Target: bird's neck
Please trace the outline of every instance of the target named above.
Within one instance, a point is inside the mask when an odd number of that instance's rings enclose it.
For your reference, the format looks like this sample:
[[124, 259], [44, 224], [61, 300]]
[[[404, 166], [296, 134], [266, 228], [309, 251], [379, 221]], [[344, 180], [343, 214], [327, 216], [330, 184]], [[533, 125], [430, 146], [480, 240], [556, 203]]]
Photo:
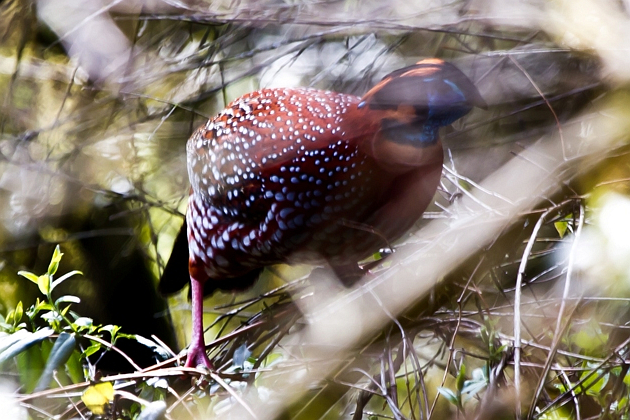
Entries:
[[377, 132], [370, 141], [365, 142], [364, 147], [364, 152], [373, 157], [379, 166], [386, 171], [396, 175], [405, 173], [421, 167], [441, 166], [443, 161], [443, 151], [441, 142], [437, 136], [432, 143], [424, 143], [420, 147], [417, 142], [415, 143], [393, 141], [389, 138], [384, 136], [384, 132]]

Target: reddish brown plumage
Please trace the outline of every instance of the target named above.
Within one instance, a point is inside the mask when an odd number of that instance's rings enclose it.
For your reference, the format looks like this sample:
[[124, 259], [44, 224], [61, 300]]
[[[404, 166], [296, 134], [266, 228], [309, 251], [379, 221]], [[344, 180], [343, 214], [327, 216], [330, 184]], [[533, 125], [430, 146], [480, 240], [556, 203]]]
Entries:
[[309, 89], [265, 89], [244, 95], [194, 133], [187, 145], [189, 176], [192, 186], [187, 215], [189, 254], [189, 271], [192, 283], [194, 333], [187, 365], [202, 363], [211, 366], [204, 351], [201, 318], [201, 285], [208, 281], [216, 288], [239, 289], [254, 281], [261, 268], [272, 264], [297, 261], [326, 261], [340, 272], [377, 249], [386, 246], [399, 237], [420, 217], [435, 193], [441, 172], [442, 149], [437, 130], [468, 112], [472, 105], [484, 103], [472, 83], [456, 68], [439, 60], [427, 60], [391, 74], [363, 97]]

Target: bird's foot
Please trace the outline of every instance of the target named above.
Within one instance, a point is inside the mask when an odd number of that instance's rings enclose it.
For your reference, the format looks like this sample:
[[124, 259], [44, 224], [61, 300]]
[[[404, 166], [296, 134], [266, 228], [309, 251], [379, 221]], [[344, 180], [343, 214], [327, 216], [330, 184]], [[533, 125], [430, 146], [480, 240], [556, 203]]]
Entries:
[[206, 367], [209, 371], [214, 371], [215, 369], [212, 363], [208, 357], [203, 343], [191, 343], [188, 349], [187, 358], [185, 365], [185, 367], [190, 367], [195, 368], [201, 365]]

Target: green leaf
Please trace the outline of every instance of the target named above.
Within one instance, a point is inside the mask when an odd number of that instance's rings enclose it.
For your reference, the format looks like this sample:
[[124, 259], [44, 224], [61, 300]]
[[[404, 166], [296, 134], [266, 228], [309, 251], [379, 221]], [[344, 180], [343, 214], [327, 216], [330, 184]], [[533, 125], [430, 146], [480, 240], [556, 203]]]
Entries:
[[35, 392], [41, 391], [47, 388], [52, 380], [54, 371], [64, 364], [69, 358], [75, 347], [76, 340], [74, 336], [65, 332], [60, 334], [54, 344], [47, 361], [43, 372], [35, 388]]
[[15, 358], [19, 376], [23, 392], [28, 394], [32, 393], [43, 370], [44, 366], [44, 355], [43, 346], [42, 346], [46, 341], [38, 343], [41, 345], [32, 345], [17, 354]]
[[18, 273], [17, 274], [31, 281], [36, 284], [38, 284], [38, 276], [30, 272], [26, 271], [18, 271]]
[[82, 357], [86, 358], [97, 352], [101, 349], [102, 345], [100, 343], [97, 343], [93, 344], [84, 350], [82, 354]]
[[83, 365], [81, 362], [80, 353], [75, 350], [71, 354], [66, 364], [67, 371], [73, 383], [78, 383], [83, 381], [86, 379], [84, 374]]
[[50, 310], [54, 309], [52, 305], [50, 303], [43, 301], [39, 301], [38, 299], [38, 301], [34, 307], [34, 309], [37, 313], [38, 312], [42, 310]]
[[49, 276], [53, 276], [57, 271], [59, 263], [63, 255], [64, 254], [60, 252], [60, 248], [58, 244], [54, 249], [53, 255], [50, 262], [47, 273]]
[[35, 319], [35, 317], [39, 312], [44, 311], [50, 311], [54, 310], [53, 306], [49, 303], [41, 301], [38, 299], [37, 303], [28, 310], [27, 311], [27, 315], [33, 322]]

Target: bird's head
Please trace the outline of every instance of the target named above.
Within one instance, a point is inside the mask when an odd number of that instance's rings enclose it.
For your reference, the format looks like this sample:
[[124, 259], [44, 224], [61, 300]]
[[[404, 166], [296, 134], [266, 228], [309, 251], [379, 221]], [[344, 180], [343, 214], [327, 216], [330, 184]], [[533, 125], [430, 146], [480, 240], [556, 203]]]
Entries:
[[486, 109], [487, 105], [474, 85], [466, 75], [453, 65], [438, 59], [425, 59], [413, 65], [394, 71], [383, 78], [380, 82], [364, 95], [357, 108], [379, 112], [382, 136], [393, 142], [419, 147], [423, 147], [435, 144], [438, 139], [438, 131], [440, 127], [448, 125], [465, 115], [475, 106]]

